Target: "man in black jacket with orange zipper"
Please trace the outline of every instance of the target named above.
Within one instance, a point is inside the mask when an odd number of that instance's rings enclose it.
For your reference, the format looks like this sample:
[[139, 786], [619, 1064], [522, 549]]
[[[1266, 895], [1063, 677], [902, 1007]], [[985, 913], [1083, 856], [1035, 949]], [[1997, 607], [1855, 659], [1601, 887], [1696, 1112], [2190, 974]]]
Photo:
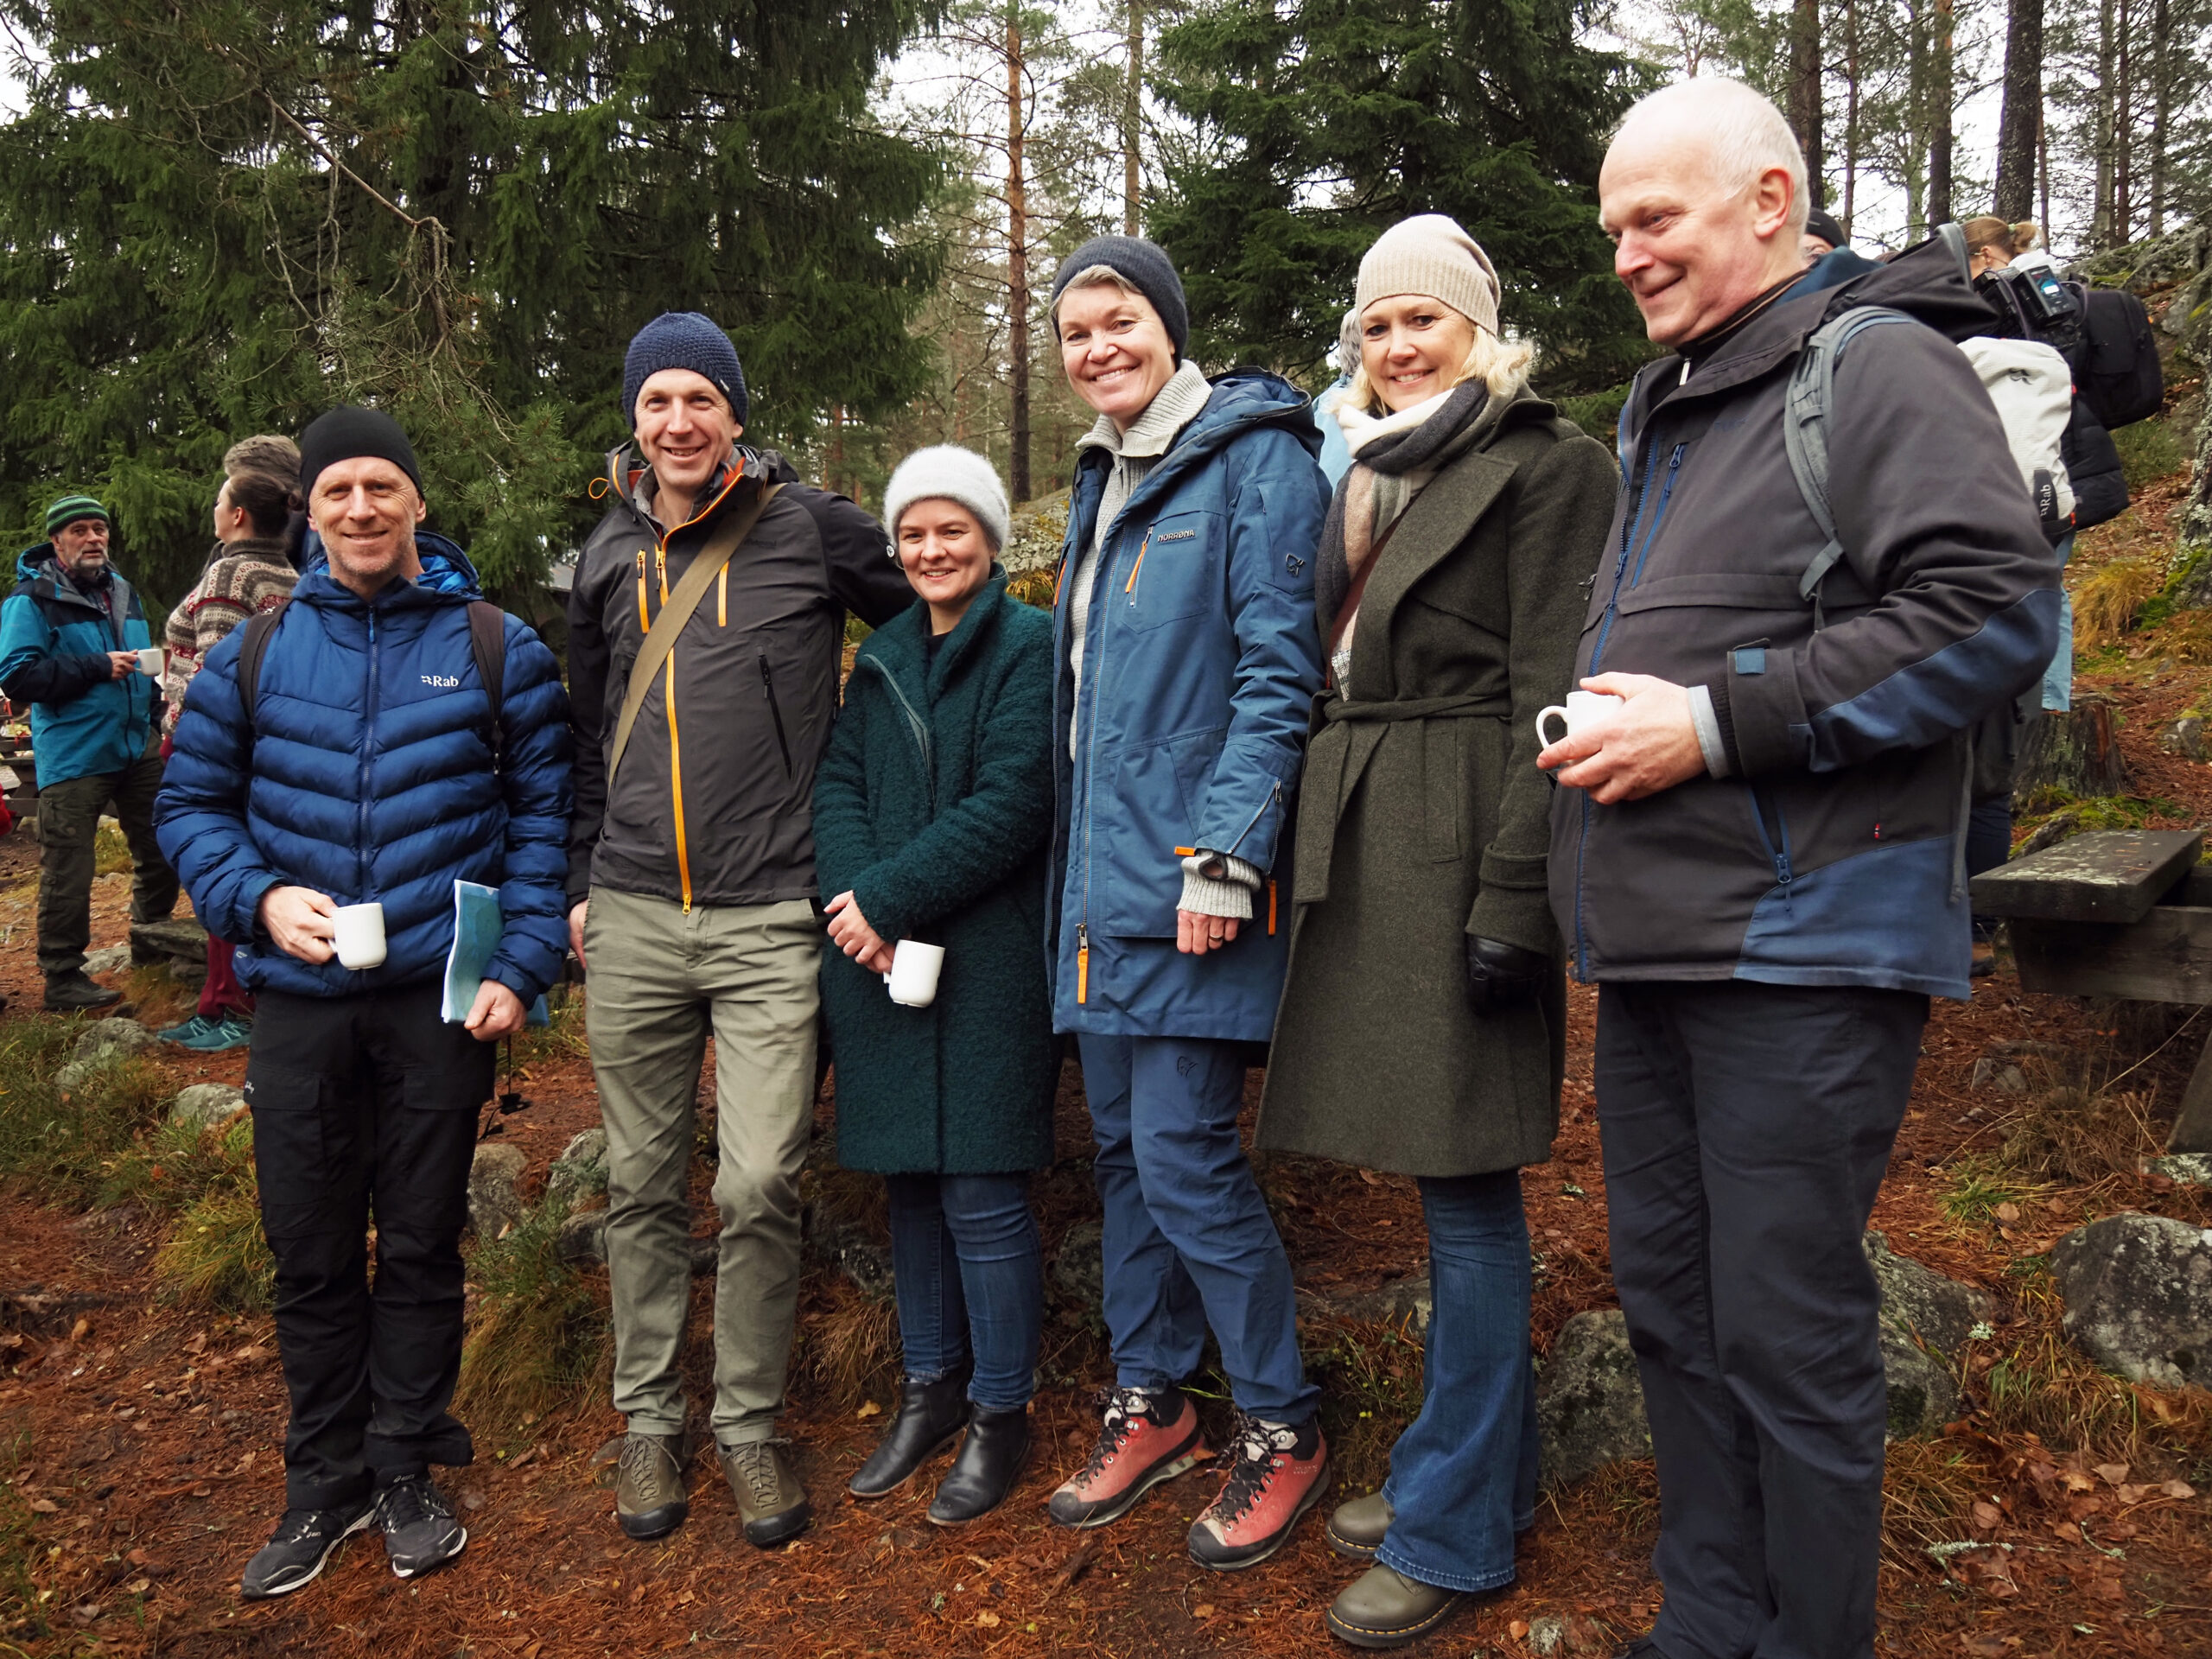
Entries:
[[[1601, 216], [1652, 339], [1675, 349], [1640, 374], [1619, 423], [1624, 487], [1577, 658], [1581, 686], [1625, 700], [1539, 757], [1558, 773], [1550, 871], [1554, 910], [1579, 976], [1601, 983], [1595, 1065], [1615, 1279], [1640, 1369], [1662, 1483], [1662, 1618], [1633, 1653], [1671, 1659], [1860, 1659], [1872, 1651], [1885, 1409], [1876, 1285], [1860, 1241], [1909, 1094], [1929, 995], [1967, 996], [1971, 932], [1963, 870], [1971, 725], [2034, 681], [2053, 649], [2058, 575], [1990, 401], [1954, 340], [1990, 326], [1956, 257], [1937, 242], [1840, 283], [1799, 257], [1807, 175], [1791, 132], [1774, 105], [1739, 83], [1704, 76], [1659, 92], [1630, 111], [1600, 175]], [[1806, 342], [1827, 319], [1860, 304], [1897, 311], [1843, 346], [1827, 416], [1828, 493], [1840, 556], [1808, 593], [1807, 575], [1831, 548], [1798, 486], [1784, 444], [1785, 398]]]
[[[811, 830], [814, 772], [836, 710], [844, 612], [878, 626], [912, 601], [880, 524], [844, 498], [802, 486], [781, 458], [739, 448], [747, 397], [735, 348], [712, 321], [695, 313], [667, 313], [644, 327], [627, 348], [623, 396], [638, 444], [608, 457], [609, 508], [582, 548], [569, 607], [575, 794], [569, 884], [571, 943], [588, 972], [588, 1030], [609, 1147], [608, 1257], [616, 1344], [613, 1403], [627, 1419], [617, 1459], [616, 1517], [632, 1538], [663, 1536], [686, 1518], [687, 1408], [678, 1371], [690, 1283], [689, 1175], [696, 1096], [707, 1036], [715, 1038], [718, 1238], [712, 1433], [748, 1540], [765, 1548], [798, 1535], [811, 1517], [804, 1489], [770, 1438], [782, 1406], [799, 1274], [798, 1174], [811, 1119], [820, 945]], [[638, 702], [617, 769], [612, 765], [632, 670], [694, 562], [755, 513], [757, 518], [701, 595]]]

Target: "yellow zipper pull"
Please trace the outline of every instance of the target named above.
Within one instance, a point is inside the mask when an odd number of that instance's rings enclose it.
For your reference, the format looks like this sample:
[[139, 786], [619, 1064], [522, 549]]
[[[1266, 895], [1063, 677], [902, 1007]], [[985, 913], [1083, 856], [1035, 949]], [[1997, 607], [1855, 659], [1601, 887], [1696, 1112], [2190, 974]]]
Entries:
[[641, 632], [649, 630], [650, 620], [647, 603], [645, 550], [640, 547], [637, 553], [637, 592], [639, 615]]
[[1125, 586], [1125, 594], [1133, 595], [1148, 546], [1149, 536], [1148, 531], [1141, 545], [1138, 558], [1135, 563]]
[[1077, 955], [1078, 983], [1077, 1003], [1082, 1005], [1087, 1002], [1089, 951], [1086, 925], [1078, 923], [1077, 930], [1078, 949]]

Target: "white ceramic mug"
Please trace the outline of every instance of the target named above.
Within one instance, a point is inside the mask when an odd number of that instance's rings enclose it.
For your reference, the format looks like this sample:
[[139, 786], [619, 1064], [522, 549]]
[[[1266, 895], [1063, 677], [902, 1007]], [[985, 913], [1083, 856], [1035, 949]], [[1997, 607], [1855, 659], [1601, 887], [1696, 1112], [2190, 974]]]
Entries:
[[166, 649], [157, 646], [149, 646], [137, 651], [137, 672], [148, 677], [158, 678], [165, 670]]
[[335, 933], [334, 941], [337, 959], [343, 967], [355, 970], [371, 969], [382, 965], [387, 957], [384, 913], [380, 903], [371, 902], [338, 907], [334, 913]]
[[944, 947], [902, 938], [895, 947], [893, 969], [884, 976], [893, 1001], [912, 1007], [925, 1007], [933, 1003], [945, 951]]
[[[1564, 704], [1546, 706], [1535, 717], [1535, 729], [1540, 743], [1548, 747], [1602, 720], [1618, 708], [1624, 700], [1617, 695], [1577, 690], [1568, 693]], [[1556, 715], [1567, 728], [1560, 737], [1548, 736], [1545, 729], [1547, 721]]]

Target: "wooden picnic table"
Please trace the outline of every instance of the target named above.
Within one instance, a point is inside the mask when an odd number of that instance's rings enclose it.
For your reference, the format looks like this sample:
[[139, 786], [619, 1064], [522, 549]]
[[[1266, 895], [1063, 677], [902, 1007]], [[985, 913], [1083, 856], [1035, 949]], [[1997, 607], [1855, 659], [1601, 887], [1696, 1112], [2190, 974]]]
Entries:
[[[2199, 866], [2203, 831], [2088, 831], [1973, 878], [1971, 893], [1974, 914], [2005, 918], [2022, 986], [2029, 991], [2212, 1006], [2212, 870]], [[2212, 1153], [2212, 1042], [2209, 1042], [2187, 1088], [2167, 1148], [2174, 1153]]]

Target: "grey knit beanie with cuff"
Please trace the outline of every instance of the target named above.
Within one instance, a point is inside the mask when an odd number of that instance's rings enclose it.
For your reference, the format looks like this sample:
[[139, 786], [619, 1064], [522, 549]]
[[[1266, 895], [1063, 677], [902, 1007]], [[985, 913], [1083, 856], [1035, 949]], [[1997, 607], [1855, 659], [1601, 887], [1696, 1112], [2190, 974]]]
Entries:
[[995, 553], [1004, 550], [1011, 536], [1008, 496], [992, 464], [984, 457], [960, 446], [943, 445], [919, 449], [902, 461], [886, 486], [882, 515], [895, 551], [900, 518], [906, 508], [918, 501], [933, 499], [950, 499], [969, 509], [991, 541]]
[[1097, 265], [1112, 270], [1147, 298], [1160, 316], [1179, 362], [1185, 353], [1189, 331], [1188, 307], [1184, 289], [1173, 262], [1158, 245], [1141, 238], [1107, 234], [1088, 240], [1060, 263], [1050, 291], [1048, 308], [1057, 340], [1059, 336], [1058, 308], [1065, 290], [1074, 278]]
[[1500, 285], [1491, 261], [1467, 232], [1447, 215], [1426, 213], [1401, 221], [1380, 236], [1361, 261], [1353, 312], [1360, 317], [1376, 301], [1405, 294], [1433, 297], [1493, 334], [1497, 333]]

